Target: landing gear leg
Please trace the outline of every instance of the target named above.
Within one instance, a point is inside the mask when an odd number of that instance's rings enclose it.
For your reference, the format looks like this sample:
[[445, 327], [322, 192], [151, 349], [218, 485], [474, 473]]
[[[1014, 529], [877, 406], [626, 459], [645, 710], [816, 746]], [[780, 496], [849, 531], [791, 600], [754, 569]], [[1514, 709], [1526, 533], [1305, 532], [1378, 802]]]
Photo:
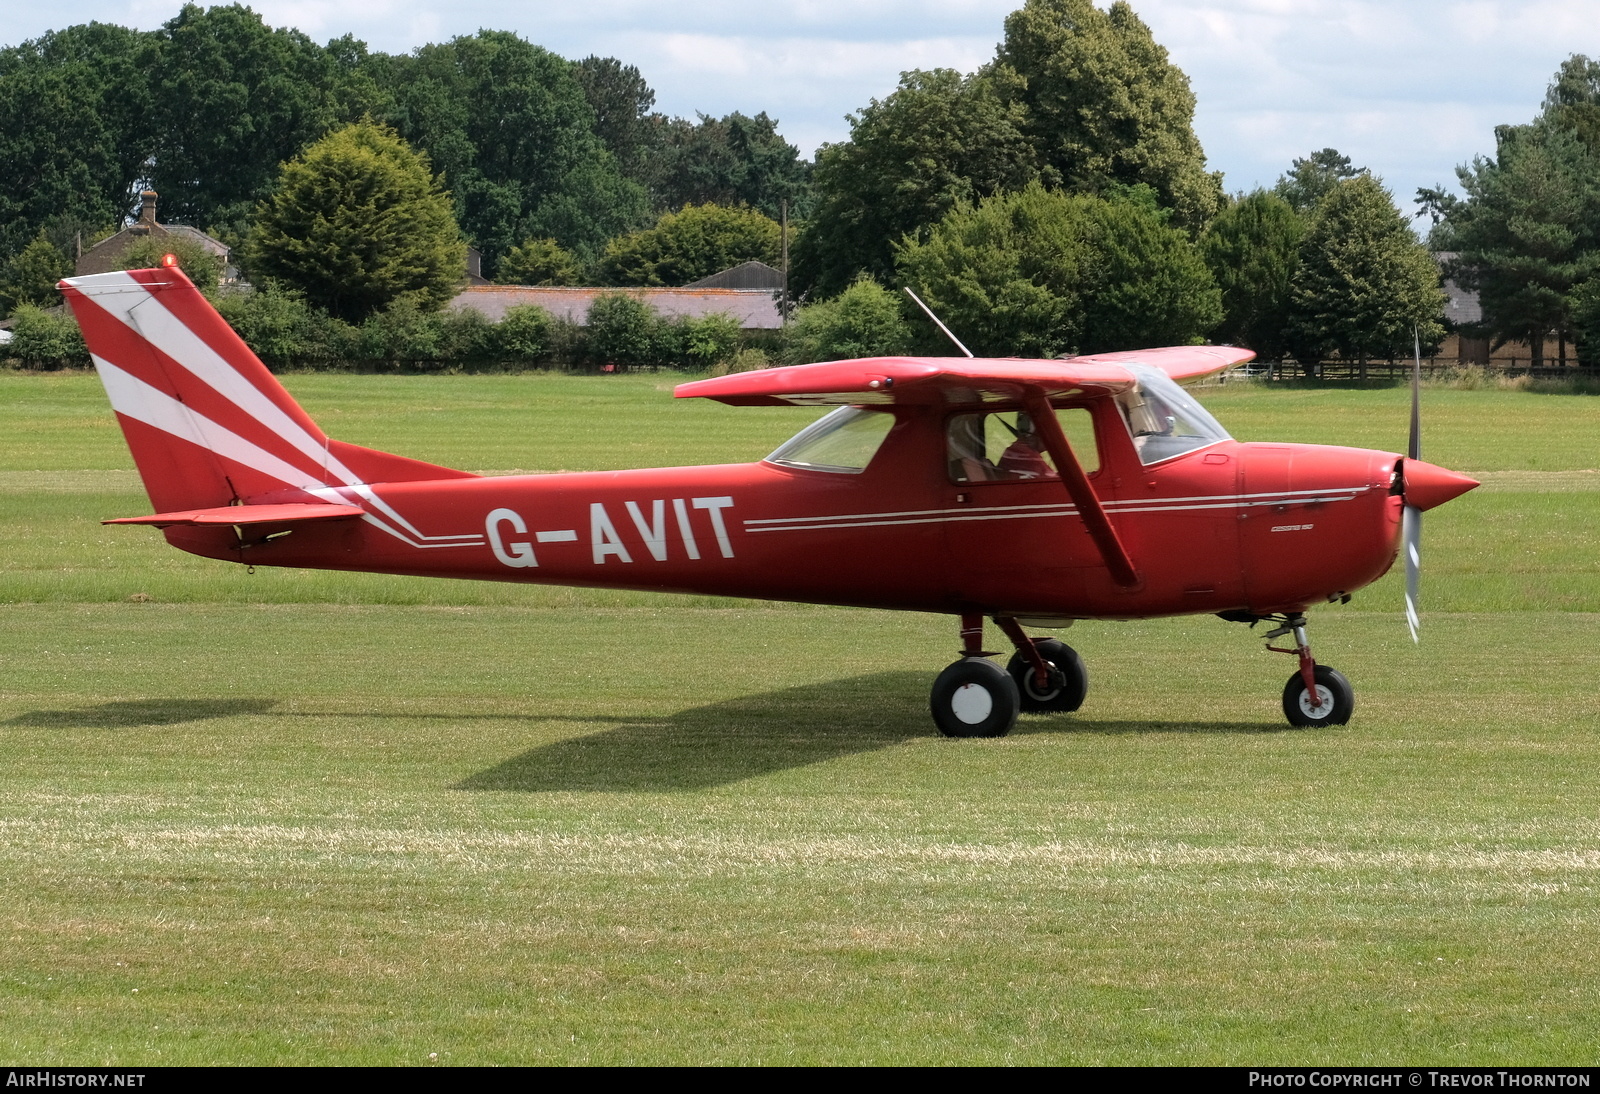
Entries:
[[989, 659], [993, 654], [982, 649], [983, 616], [969, 613], [961, 616], [962, 658], [942, 671], [934, 683], [930, 697], [930, 709], [935, 723], [944, 735], [952, 737], [999, 737], [1009, 732], [1016, 720], [1020, 707], [1018, 687], [1012, 676]]
[[[1313, 658], [1306, 631], [1306, 619], [1302, 613], [1271, 618], [1280, 625], [1265, 635], [1268, 650], [1298, 656], [1300, 669], [1285, 685], [1282, 701], [1284, 713], [1290, 724], [1299, 727], [1315, 727], [1346, 724], [1353, 712], [1354, 702], [1353, 688], [1342, 674], [1330, 667], [1318, 665]], [[1292, 648], [1275, 647], [1270, 642], [1285, 635], [1292, 635], [1296, 645]]]
[[1022, 710], [1026, 712], [1072, 712], [1080, 707], [1086, 695], [1088, 682], [1086, 669], [1081, 657], [1068, 644], [1052, 638], [1029, 638], [1014, 618], [996, 617], [995, 622], [1013, 643], [1017, 651], [1007, 664], [1007, 670], [1018, 685]]

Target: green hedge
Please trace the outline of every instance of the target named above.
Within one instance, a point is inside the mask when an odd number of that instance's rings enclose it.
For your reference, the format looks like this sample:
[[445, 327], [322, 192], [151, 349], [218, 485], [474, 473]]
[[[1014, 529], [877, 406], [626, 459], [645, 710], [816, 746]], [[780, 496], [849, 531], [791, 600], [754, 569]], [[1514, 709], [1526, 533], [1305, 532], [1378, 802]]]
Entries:
[[[294, 295], [270, 290], [222, 293], [214, 300], [220, 313], [270, 369], [371, 372], [519, 371], [538, 369], [582, 371], [653, 368], [708, 372], [750, 361], [750, 341], [733, 318], [720, 314], [697, 318], [664, 319], [627, 294], [608, 294], [597, 299], [586, 327], [555, 318], [535, 305], [512, 307], [498, 324], [471, 309], [428, 311], [403, 301], [355, 326], [332, 317]], [[15, 367], [42, 370], [88, 367], [90, 362], [77, 326], [67, 310], [23, 306], [14, 315], [13, 342], [0, 349], [0, 361]], [[771, 342], [758, 332], [754, 342]]]
[[18, 367], [40, 370], [89, 367], [90, 359], [76, 321], [62, 308], [46, 310], [32, 305], [22, 305], [13, 312], [12, 339], [9, 344], [0, 348], [0, 358], [8, 358]]

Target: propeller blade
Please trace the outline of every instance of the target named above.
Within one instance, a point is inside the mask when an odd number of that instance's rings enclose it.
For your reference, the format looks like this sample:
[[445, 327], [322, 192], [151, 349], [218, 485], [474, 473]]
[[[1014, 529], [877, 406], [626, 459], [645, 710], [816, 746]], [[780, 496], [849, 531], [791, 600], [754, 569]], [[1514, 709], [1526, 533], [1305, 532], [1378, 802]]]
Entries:
[[1420, 575], [1420, 546], [1422, 522], [1422, 510], [1407, 503], [1403, 508], [1402, 536], [1405, 570], [1405, 614], [1413, 643], [1420, 643], [1419, 593]]
[[[1413, 644], [1420, 644], [1419, 590], [1420, 582], [1420, 547], [1423, 510], [1409, 503], [1409, 498], [1403, 509], [1402, 541], [1405, 558], [1405, 612]], [[1420, 461], [1421, 457], [1420, 422], [1420, 333], [1414, 326], [1414, 365], [1412, 374], [1410, 428], [1407, 452], [1408, 461]]]

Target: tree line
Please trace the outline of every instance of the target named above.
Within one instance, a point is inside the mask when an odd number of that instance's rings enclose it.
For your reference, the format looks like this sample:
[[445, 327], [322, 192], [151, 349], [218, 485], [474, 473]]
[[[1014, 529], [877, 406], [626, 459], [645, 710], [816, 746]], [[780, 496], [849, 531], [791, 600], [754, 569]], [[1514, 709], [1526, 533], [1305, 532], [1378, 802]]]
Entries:
[[[679, 285], [750, 258], [778, 265], [790, 219], [792, 324], [762, 352], [781, 360], [945, 349], [894, 289], [914, 286], [980, 354], [1048, 356], [1217, 339], [1304, 362], [1394, 357], [1442, 336], [1440, 270], [1378, 179], [1330, 148], [1294, 161], [1273, 189], [1229, 196], [1191, 127], [1195, 100], [1186, 78], [1125, 1], [1101, 11], [1089, 0], [1030, 0], [1008, 17], [994, 59], [975, 72], [914, 71], [850, 118], [850, 137], [803, 161], [766, 114], [669, 119], [637, 69], [611, 57], [567, 61], [508, 32], [486, 31], [390, 56], [348, 37], [320, 45], [294, 30], [268, 28], [248, 7], [188, 8], [153, 33], [90, 23], [0, 51], [0, 162], [19, 183], [0, 197], [0, 307], [45, 294], [80, 240], [106, 234], [146, 185], [161, 192], [163, 220], [201, 226], [233, 245], [256, 291], [228, 305], [272, 361], [465, 361], [496, 354], [523, 361], [533, 341], [477, 334], [436, 310], [458, 287], [465, 244], [478, 247], [490, 278], [520, 284]], [[1504, 338], [1554, 330], [1586, 359], [1600, 343], [1595, 255], [1600, 84], [1594, 64], [1576, 56], [1564, 66], [1536, 123], [1500, 129], [1498, 157], [1461, 169], [1466, 200], [1427, 190], [1420, 197], [1437, 222], [1428, 246], [1456, 253], [1450, 272], [1482, 295], [1487, 327]], [[594, 342], [619, 363], [706, 364], [683, 346], [724, 346], [726, 337], [651, 320], [619, 340]], [[598, 356], [544, 317], [544, 361], [595, 363]]]
[[272, 194], [281, 166], [331, 131], [367, 118], [387, 127], [428, 156], [450, 194], [454, 216], [492, 274], [504, 253], [529, 239], [550, 238], [584, 257], [595, 257], [609, 239], [688, 203], [744, 204], [776, 217], [784, 200], [803, 214], [810, 169], [765, 114], [682, 119], [653, 112], [654, 94], [635, 67], [593, 56], [573, 63], [505, 31], [484, 31], [396, 56], [373, 51], [349, 35], [321, 46], [297, 30], [270, 27], [244, 5], [203, 8], [190, 4], [155, 32], [97, 23], [70, 27], [0, 51], [0, 158], [9, 182], [0, 193], [0, 254], [14, 255], [42, 229], [64, 251], [76, 236], [120, 224], [146, 186], [160, 192], [164, 219], [208, 230], [231, 243], [244, 237], [258, 204]]
[[1481, 330], [1495, 342], [1526, 341], [1532, 347], [1535, 368], [1542, 363], [1543, 342], [1553, 334], [1563, 360], [1571, 344], [1584, 365], [1600, 366], [1600, 63], [1574, 54], [1557, 71], [1538, 116], [1530, 123], [1495, 127], [1496, 152], [1456, 169], [1465, 199], [1448, 193], [1443, 186], [1419, 192], [1419, 201], [1435, 220], [1430, 242], [1437, 250], [1456, 253], [1448, 268], [1460, 283], [1477, 291], [1485, 314]]

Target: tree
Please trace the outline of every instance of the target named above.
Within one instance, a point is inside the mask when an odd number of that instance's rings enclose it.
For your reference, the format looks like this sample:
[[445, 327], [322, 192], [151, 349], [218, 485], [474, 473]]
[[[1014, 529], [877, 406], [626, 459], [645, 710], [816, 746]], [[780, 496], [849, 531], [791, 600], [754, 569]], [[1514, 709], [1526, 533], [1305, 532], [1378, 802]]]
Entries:
[[1570, 328], [1568, 296], [1580, 282], [1600, 271], [1600, 160], [1574, 133], [1543, 121], [1530, 126], [1504, 126], [1497, 128], [1498, 156], [1494, 159], [1476, 158], [1472, 166], [1457, 171], [1468, 199], [1454, 210], [1451, 220], [1459, 254], [1455, 269], [1458, 283], [1478, 291], [1487, 334], [1498, 340], [1527, 340], [1532, 348], [1535, 368], [1542, 363], [1543, 338], [1553, 330], [1565, 339]]
[[1307, 215], [1313, 212], [1320, 201], [1343, 181], [1367, 174], [1367, 168], [1353, 168], [1350, 158], [1329, 147], [1313, 153], [1309, 157], [1293, 159], [1290, 172], [1280, 177], [1273, 192], [1289, 203], [1298, 214]]
[[1220, 341], [1246, 346], [1268, 360], [1280, 360], [1288, 351], [1287, 327], [1290, 313], [1290, 287], [1298, 262], [1299, 243], [1304, 233], [1304, 222], [1284, 198], [1259, 189], [1226, 207], [1210, 224], [1200, 240], [1200, 250], [1221, 291], [1223, 319], [1214, 334]]
[[497, 277], [499, 259], [515, 245], [531, 238], [550, 238], [590, 260], [608, 238], [642, 224], [648, 206], [643, 188], [622, 176], [616, 162], [594, 131], [595, 117], [571, 63], [506, 31], [481, 31], [476, 35], [421, 47], [408, 57], [390, 57], [384, 61], [384, 83], [395, 97], [393, 123], [402, 136], [429, 155], [453, 194], [457, 217], [469, 240], [482, 251], [487, 276]]
[[1047, 357], [1077, 350], [1084, 340], [1084, 290], [1091, 285], [1095, 263], [1093, 197], [1048, 191], [1035, 183], [1019, 193], [997, 195], [974, 206], [960, 205], [944, 216], [920, 242], [907, 237], [896, 254], [900, 282], [913, 287], [974, 353], [987, 356]]
[[1568, 295], [1568, 306], [1579, 364], [1588, 367], [1600, 367], [1600, 276], [1592, 277], [1576, 286]]
[[593, 301], [587, 314], [585, 347], [588, 356], [598, 365], [618, 365], [624, 368], [650, 366], [658, 363], [659, 346], [657, 336], [658, 318], [648, 305], [632, 296], [619, 292], [602, 294]]
[[637, 179], [648, 188], [657, 209], [674, 210], [689, 204], [748, 205], [776, 219], [786, 201], [791, 216], [804, 217], [811, 208], [810, 166], [800, 159], [798, 150], [778, 135], [776, 121], [763, 112], [752, 118], [735, 111], [720, 119], [701, 115], [697, 123], [655, 114], [646, 119], [648, 136], [635, 167]]
[[260, 206], [245, 250], [255, 272], [287, 282], [334, 315], [353, 322], [403, 296], [429, 306], [444, 301], [463, 277], [465, 250], [452, 215], [449, 196], [431, 172], [426, 157], [414, 151], [391, 130], [365, 121], [332, 133], [283, 166], [275, 194]]
[[536, 305], [527, 304], [509, 307], [495, 329], [495, 336], [501, 356], [514, 360], [529, 361], [538, 359], [545, 355], [550, 347], [552, 318], [546, 310]]
[[1444, 334], [1440, 318], [1444, 300], [1438, 268], [1378, 180], [1366, 174], [1342, 180], [1321, 199], [1300, 246], [1298, 267], [1291, 281], [1292, 313], [1288, 331], [1297, 360], [1313, 361], [1334, 353], [1347, 360], [1400, 357], [1412, 352], [1414, 329], [1424, 345], [1435, 342]]
[[1084, 297], [1083, 352], [1095, 353], [1198, 342], [1223, 319], [1220, 292], [1198, 249], [1186, 234], [1170, 226], [1152, 191], [1135, 192], [1091, 205], [1095, 229], [1090, 238], [1100, 257], [1094, 286]]
[[90, 359], [78, 325], [74, 319], [62, 309], [45, 310], [29, 303], [17, 308], [12, 317], [12, 339], [4, 353], [21, 361], [25, 367], [46, 370], [89, 366]]
[[830, 300], [801, 307], [785, 332], [784, 358], [790, 363], [797, 363], [905, 354], [911, 351], [914, 339], [896, 296], [866, 275], [862, 275], [842, 293]]
[[42, 226], [72, 224], [78, 228], [118, 223], [134, 204], [133, 191], [150, 155], [153, 132], [149, 79], [157, 46], [154, 36], [97, 23], [66, 28], [0, 51], [0, 174], [7, 182], [0, 190], [0, 255], [13, 254], [25, 247]]
[[1024, 130], [1044, 167], [1053, 168], [1069, 186], [1098, 193], [1111, 183], [1149, 185], [1182, 228], [1197, 233], [1222, 204], [1221, 176], [1206, 171], [1204, 154], [1192, 127], [1195, 99], [1187, 79], [1128, 4], [1119, 0], [1103, 13], [1089, 0], [1030, 0], [1006, 18], [1004, 39], [992, 69], [996, 84], [1009, 99], [1026, 107]]
[[781, 231], [778, 222], [748, 207], [732, 208], [708, 204], [686, 207], [679, 212], [662, 214], [654, 227], [614, 239], [607, 246], [599, 267], [605, 283], [616, 285], [682, 285], [748, 260], [778, 263], [781, 246]]
[[161, 265], [165, 255], [172, 254], [185, 274], [201, 290], [208, 293], [217, 288], [224, 268], [224, 259], [198, 243], [178, 235], [169, 235], [159, 239], [146, 236], [127, 247], [116, 259], [115, 268], [124, 270], [153, 268]]
[[933, 227], [924, 243], [907, 239], [897, 251], [901, 282], [915, 287], [975, 353], [1047, 357], [1069, 352], [1095, 352], [1195, 342], [1220, 319], [1220, 295], [1207, 269], [1185, 234], [1169, 225], [1148, 190], [1109, 199], [1047, 190], [1036, 184], [1019, 193], [998, 195], [973, 207], [959, 206]]
[[824, 297], [839, 293], [863, 273], [884, 282], [894, 277], [894, 245], [905, 235], [921, 232], [958, 206], [1004, 191], [1020, 189], [1039, 176], [1036, 153], [1023, 134], [1024, 107], [1002, 100], [990, 78], [941, 69], [904, 73], [897, 90], [851, 117], [851, 140], [821, 149], [815, 174], [816, 208], [794, 248], [793, 281], [798, 287]]
[[529, 240], [513, 248], [502, 258], [498, 273], [500, 283], [539, 286], [571, 286], [583, 283], [583, 268], [577, 257], [554, 240], [546, 238]]
[[[1585, 325], [1573, 314], [1577, 302], [1589, 299], [1579, 288], [1600, 273], [1600, 65], [1576, 55], [1562, 65], [1550, 87], [1541, 116], [1529, 125], [1496, 127], [1496, 157], [1479, 157], [1456, 171], [1467, 198], [1438, 202], [1449, 238], [1459, 255], [1451, 269], [1461, 286], [1477, 290], [1483, 309], [1482, 331], [1497, 341], [1524, 340], [1531, 345], [1534, 367], [1542, 364], [1544, 339], [1552, 330], [1563, 342]], [[1585, 356], [1593, 355], [1592, 338], [1581, 336]]]
[[155, 135], [149, 181], [160, 193], [168, 220], [208, 229], [221, 225], [241, 232], [254, 206], [270, 192], [277, 167], [342, 119], [336, 117], [336, 63], [327, 52], [298, 30], [268, 28], [257, 13], [239, 4], [207, 9], [189, 3], [157, 33], [160, 50], [151, 71]]
[[57, 284], [61, 278], [72, 275], [73, 263], [47, 237], [42, 228], [33, 241], [0, 269], [0, 315], [7, 315], [21, 305], [48, 306], [59, 303]]
[[1571, 131], [1593, 152], [1600, 154], [1600, 63], [1580, 54], [1574, 54], [1561, 65], [1547, 92], [1541, 117], [1558, 128]]
[[658, 322], [657, 337], [662, 363], [691, 371], [705, 372], [733, 358], [739, 349], [742, 338], [742, 327], [737, 319], [725, 313], [715, 312], [700, 316], [681, 316], [669, 322]]
[[616, 58], [591, 55], [574, 64], [573, 73], [595, 117], [594, 131], [610, 152], [623, 172], [637, 179], [641, 159], [653, 133], [650, 112], [656, 97], [636, 66], [624, 64]]

